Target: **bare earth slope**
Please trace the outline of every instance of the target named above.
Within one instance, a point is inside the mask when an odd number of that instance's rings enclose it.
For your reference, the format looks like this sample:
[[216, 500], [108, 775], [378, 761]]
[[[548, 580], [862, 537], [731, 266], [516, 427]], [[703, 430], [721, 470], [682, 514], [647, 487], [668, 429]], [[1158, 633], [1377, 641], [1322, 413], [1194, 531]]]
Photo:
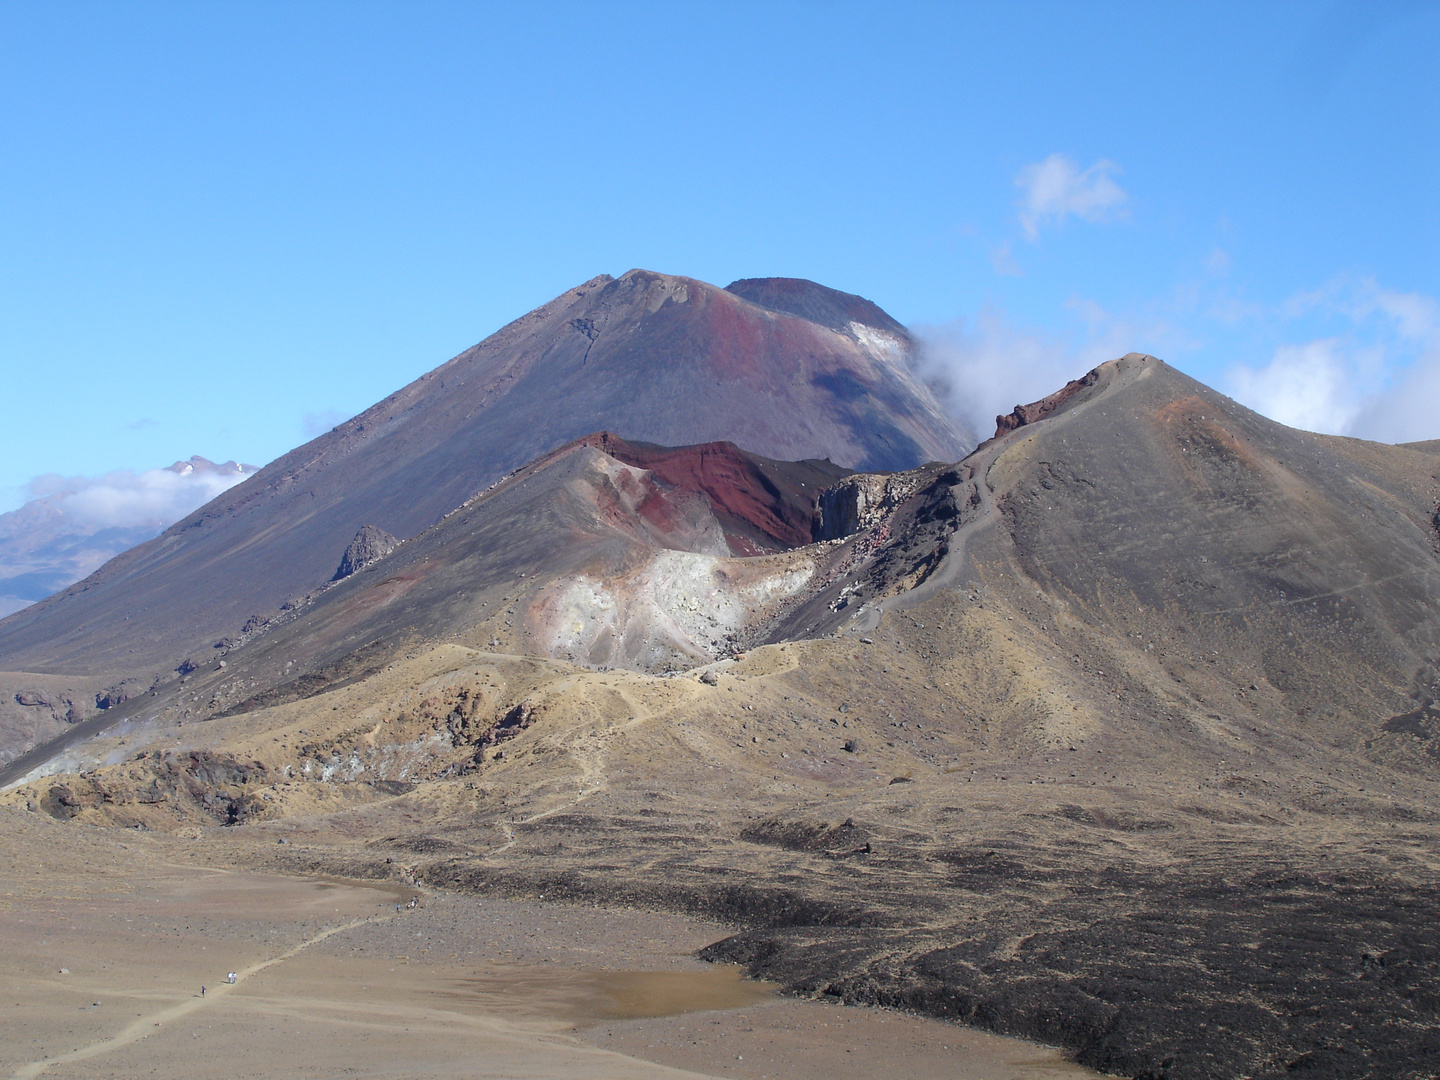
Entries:
[[[775, 459], [827, 458], [848, 468], [895, 469], [962, 455], [974, 441], [951, 423], [907, 366], [908, 338], [874, 305], [856, 313], [882, 326], [851, 319], [838, 329], [762, 305], [696, 280], [635, 270], [618, 279], [600, 276], [535, 310], [336, 429], [279, 459], [154, 540], [115, 558], [90, 577], [0, 623], [0, 671], [99, 678], [115, 685], [110, 701], [130, 696], [173, 677], [175, 665], [329, 580], [354, 533], [367, 523], [404, 541], [502, 477], [570, 439], [605, 428], [635, 440], [677, 445], [726, 439]], [[799, 294], [845, 297], [812, 283], [791, 283]], [[6, 735], [0, 752], [13, 752], [22, 736], [18, 723]], [[27, 687], [6, 677], [0, 687], [8, 698]]]
[[[12, 771], [133, 716], [190, 719], [308, 696], [338, 680], [370, 676], [396, 653], [419, 642], [452, 641], [648, 670], [670, 670], [709, 662], [769, 625], [784, 602], [799, 594], [827, 557], [824, 551], [796, 555], [790, 549], [809, 543], [818, 494], [849, 472], [827, 461], [777, 462], [746, 453], [728, 442], [676, 449], [629, 442], [600, 432], [555, 450], [460, 507], [425, 532], [354, 572], [319, 588], [223, 649], [201, 647], [182, 659], [177, 679], [121, 702], [12, 764]], [[23, 692], [24, 701], [62, 700], [38, 690]]]
[[[0, 773], [9, 805], [66, 822], [227, 830], [258, 866], [420, 881], [431, 887], [702, 913], [736, 928], [705, 955], [739, 961], [801, 996], [901, 1006], [1062, 1045], [1089, 1067], [1129, 1077], [1434, 1077], [1440, 1052], [1440, 955], [1432, 931], [1440, 912], [1440, 729], [1436, 693], [1440, 457], [1424, 451], [1305, 434], [1269, 422], [1149, 357], [1130, 354], [1000, 423], [1000, 434], [959, 464], [834, 479], [819, 499], [814, 544], [738, 559], [715, 512], [684, 514], [681, 492], [586, 440], [523, 472], [181, 684], [131, 706], [127, 723], [51, 759]], [[304, 658], [309, 641], [339, 642], [345, 656]], [[705, 637], [737, 611], [734, 636]], [[767, 603], [731, 603], [759, 583]], [[641, 512], [657, 493], [674, 512]], [[722, 656], [682, 675], [663, 669]]]

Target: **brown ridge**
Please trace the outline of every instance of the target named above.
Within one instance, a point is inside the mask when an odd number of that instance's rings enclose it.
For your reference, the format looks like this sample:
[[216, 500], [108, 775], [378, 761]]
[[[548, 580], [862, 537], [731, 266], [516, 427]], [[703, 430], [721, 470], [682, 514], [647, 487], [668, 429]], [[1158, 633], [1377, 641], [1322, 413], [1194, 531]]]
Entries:
[[1036, 422], [1057, 411], [1083, 389], [1095, 384], [1099, 377], [1099, 368], [1095, 368], [1078, 380], [1072, 380], [1059, 390], [1035, 402], [1025, 405], [1017, 405], [1009, 415], [997, 415], [995, 437]]

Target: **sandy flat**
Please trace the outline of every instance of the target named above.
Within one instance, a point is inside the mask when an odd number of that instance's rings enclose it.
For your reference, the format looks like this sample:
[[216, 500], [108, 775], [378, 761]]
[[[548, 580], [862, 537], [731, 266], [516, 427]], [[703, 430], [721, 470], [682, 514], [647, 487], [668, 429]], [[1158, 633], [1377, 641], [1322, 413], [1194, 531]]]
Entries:
[[206, 865], [204, 843], [164, 841], [94, 829], [57, 828], [10, 818], [0, 832], [0, 863], [7, 871], [0, 893], [0, 1075], [18, 1078], [381, 1077], [671, 1078], [684, 1076], [857, 1078], [881, 1074], [977, 1080], [1092, 1076], [1050, 1050], [895, 1013], [785, 1000], [733, 970], [694, 961], [694, 951], [728, 932], [722, 925], [646, 912], [594, 910], [273, 875]]
[[917, 1080], [1072, 1080], [1098, 1075], [1068, 1062], [1053, 1049], [928, 1019], [878, 1009], [852, 1008], [773, 998], [757, 1006], [592, 1026], [581, 1035], [589, 1044], [708, 1075], [759, 1080], [782, 1078], [825, 1078], [829, 1080], [867, 1080], [879, 1076]]

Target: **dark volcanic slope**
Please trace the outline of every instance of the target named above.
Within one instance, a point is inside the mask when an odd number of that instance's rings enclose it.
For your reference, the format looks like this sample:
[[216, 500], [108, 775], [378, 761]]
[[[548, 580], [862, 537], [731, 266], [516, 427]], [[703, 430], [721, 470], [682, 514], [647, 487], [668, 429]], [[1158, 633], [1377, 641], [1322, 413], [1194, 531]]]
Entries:
[[[1216, 1077], [1434, 1078], [1440, 1058], [1433, 923], [1440, 894], [1440, 533], [1440, 458], [1422, 450], [1314, 435], [1274, 424], [1150, 357], [1131, 355], [1073, 383], [1068, 394], [1001, 419], [1000, 435], [896, 515], [915, 517], [950, 484], [949, 560], [919, 587], [894, 599], [873, 637], [899, 678], [870, 676], [893, 710], [883, 737], [954, 755], [942, 775], [917, 770], [904, 796], [839, 806], [798, 805], [769, 828], [782, 842], [849, 816], [857, 827], [893, 830], [865, 886], [816, 859], [791, 873], [812, 876], [804, 899], [890, 921], [903, 906], [905, 931], [892, 937], [813, 925], [753, 932], [712, 951], [798, 988], [915, 1008], [1068, 1045], [1088, 1065], [1125, 1076], [1195, 1080]], [[796, 616], [813, 619], [841, 589], [877, 584], [886, 549]], [[918, 567], [938, 541], [911, 546], [898, 527], [890, 549]], [[832, 690], [863, 716], [857, 680]]]
[[990, 472], [1013, 558], [1025, 577], [1091, 624], [1154, 641], [1157, 634], [1175, 643], [1149, 650], [1184, 696], [1260, 706], [1293, 716], [1309, 739], [1345, 738], [1358, 750], [1393, 715], [1427, 704], [1440, 652], [1440, 578], [1435, 513], [1440, 497], [1440, 466], [1434, 457], [1410, 449], [1305, 433], [1267, 420], [1153, 359], [1129, 359], [1101, 370], [1099, 384], [1084, 390], [1050, 422], [1018, 430]]
[[[1132, 355], [1099, 368], [1047, 399], [999, 419], [998, 434], [957, 468], [966, 482], [946, 491], [943, 479], [900, 508], [893, 539], [847, 579], [839, 579], [793, 616], [822, 632], [854, 621], [853, 605], [824, 616], [842, 588], [870, 596], [908, 566], [929, 567], [938, 554], [953, 553], [940, 572], [894, 604], [960, 603], [959, 580], [980, 581], [1012, 598], [1048, 639], [1080, 631], [1121, 654], [1100, 665], [1114, 679], [1150, 686], [1143, 703], [1122, 687], [1117, 700], [1145, 709], [1167, 738], [1192, 738], [1195, 722], [1176, 715], [1193, 710], [1218, 723], [1256, 731], [1285, 719], [1287, 737], [1378, 754], [1440, 750], [1430, 739], [1440, 683], [1440, 458], [1421, 449], [1306, 433], [1272, 422], [1150, 357]], [[940, 534], [897, 523], [943, 504], [950, 521]]]
[[[846, 467], [892, 469], [961, 456], [969, 444], [905, 367], [905, 340], [883, 312], [856, 309], [880, 327], [852, 320], [839, 329], [757, 304], [699, 281], [636, 270], [616, 280], [602, 275], [537, 309], [333, 431], [279, 459], [155, 540], [116, 559], [83, 582], [0, 623], [0, 670], [125, 675], [159, 671], [327, 580], [357, 529], [368, 523], [402, 540], [414, 536], [495, 480], [568, 440], [605, 427], [631, 439], [674, 445], [725, 439], [775, 459], [827, 458]], [[791, 294], [821, 298], [798, 306], [829, 310], [834, 294], [810, 283], [791, 283]]]

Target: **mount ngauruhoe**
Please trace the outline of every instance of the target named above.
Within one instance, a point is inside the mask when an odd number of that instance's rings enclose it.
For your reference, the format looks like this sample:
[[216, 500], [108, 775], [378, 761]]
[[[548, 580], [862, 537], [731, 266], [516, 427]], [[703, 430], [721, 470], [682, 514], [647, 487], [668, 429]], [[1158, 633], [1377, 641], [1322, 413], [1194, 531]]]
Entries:
[[812, 998], [897, 1006], [1062, 1045], [1086, 1066], [1130, 1077], [1434, 1077], [1440, 1056], [1440, 786], [1440, 457], [1434, 444], [1392, 446], [1303, 433], [1266, 420], [1149, 356], [1129, 354], [1010, 414], [973, 453], [904, 364], [909, 337], [872, 304], [801, 281], [741, 281], [726, 290], [635, 271], [581, 286], [253, 479], [79, 585], [0, 624], [0, 661], [16, 699], [39, 700], [42, 680], [129, 679], [134, 692], [7, 765], [3, 811], [63, 832], [83, 823], [203, 836], [213, 859], [280, 870], [419, 882], [428, 887], [669, 910], [724, 919], [735, 931], [704, 951]]
[[0, 675], [0, 754], [7, 755], [59, 732], [70, 710], [16, 709], [13, 694], [28, 691], [54, 701], [80, 698], [79, 687], [107, 706], [169, 680], [186, 658], [208, 659], [215, 642], [239, 639], [331, 578], [351, 538], [366, 524], [403, 541], [414, 537], [497, 480], [569, 440], [608, 428], [629, 439], [672, 445], [727, 440], [773, 459], [825, 458], [848, 468], [892, 470], [961, 457], [975, 439], [949, 420], [909, 366], [912, 342], [903, 328], [871, 302], [805, 281], [751, 278], [723, 290], [696, 280], [635, 270], [615, 279], [603, 274], [545, 304], [329, 433], [284, 456], [151, 541], [125, 553], [82, 582], [0, 623], [0, 672], [31, 673], [39, 680]]

